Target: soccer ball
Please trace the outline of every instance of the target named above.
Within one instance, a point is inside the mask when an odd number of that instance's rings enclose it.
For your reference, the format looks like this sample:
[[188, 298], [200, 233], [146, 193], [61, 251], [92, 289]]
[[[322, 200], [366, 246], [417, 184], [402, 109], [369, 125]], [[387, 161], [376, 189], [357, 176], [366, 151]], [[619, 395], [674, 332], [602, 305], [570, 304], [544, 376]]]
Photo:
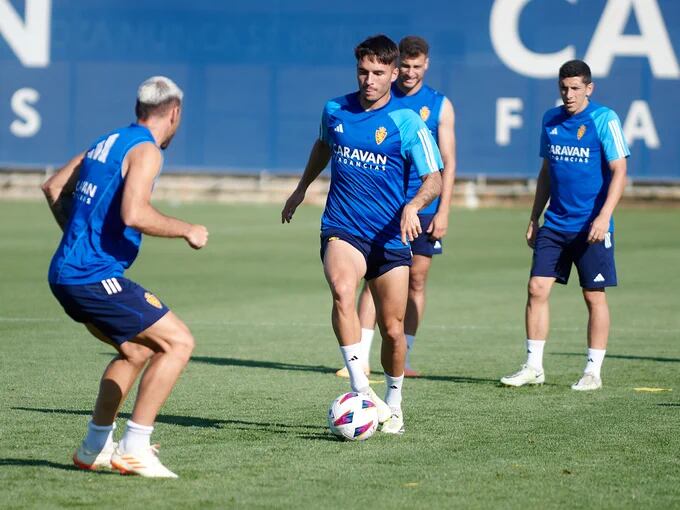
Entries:
[[378, 416], [377, 409], [374, 402], [367, 396], [354, 392], [350, 392], [341, 395], [332, 402], [328, 412], [328, 420], [330, 431], [339, 439], [352, 441], [357, 440], [365, 440], [371, 437], [377, 429], [378, 423]]

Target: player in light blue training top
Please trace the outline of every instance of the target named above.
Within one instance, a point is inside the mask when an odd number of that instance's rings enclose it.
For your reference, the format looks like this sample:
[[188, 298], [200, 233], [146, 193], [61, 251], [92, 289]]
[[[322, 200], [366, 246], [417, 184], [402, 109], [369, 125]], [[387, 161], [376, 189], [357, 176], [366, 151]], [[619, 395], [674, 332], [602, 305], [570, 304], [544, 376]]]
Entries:
[[[332, 323], [349, 374], [352, 390], [367, 394], [376, 404], [383, 432], [397, 434], [404, 432], [401, 396], [406, 348], [403, 320], [407, 302], [409, 267], [412, 261], [408, 243], [422, 232], [417, 212], [439, 195], [441, 188], [441, 156], [428, 128], [414, 112], [391, 100], [390, 85], [397, 77], [398, 47], [388, 37], [379, 35], [367, 39], [356, 47], [358, 92], [329, 101], [323, 112], [319, 138], [312, 149], [307, 165], [298, 185], [282, 209], [282, 222], [289, 222], [311, 183], [331, 160], [331, 185], [321, 223], [321, 255], [325, 273], [333, 298]], [[360, 360], [360, 323], [355, 307], [357, 289], [364, 276], [377, 299], [377, 315], [383, 337], [383, 362], [387, 389], [384, 403], [371, 389]], [[408, 202], [405, 193], [405, 178], [413, 170], [421, 176], [422, 184], [417, 194]]]
[[[543, 117], [540, 153], [543, 160], [527, 234], [527, 241], [534, 250], [526, 311], [527, 345], [528, 359], [520, 371], [500, 380], [507, 385], [542, 384], [545, 380], [542, 363], [543, 351], [549, 328], [549, 312], [548, 299], [554, 281], [567, 284], [572, 264], [576, 265], [583, 294], [589, 312], [587, 360], [583, 376], [571, 388], [578, 391], [596, 390], [602, 386], [601, 368], [607, 346], [610, 324], [605, 288], [617, 284], [614, 256], [614, 226], [612, 214], [623, 192], [626, 180], [627, 160], [630, 154], [618, 117], [614, 111], [589, 100], [594, 88], [589, 67], [583, 61], [573, 60], [564, 64], [559, 70], [559, 83], [563, 106], [549, 110]], [[543, 227], [538, 228], [538, 220], [549, 198], [550, 202], [545, 214]]]
[[[433, 256], [442, 254], [442, 240], [447, 231], [451, 196], [455, 173], [455, 116], [452, 102], [442, 94], [424, 83], [424, 78], [429, 66], [429, 45], [423, 38], [416, 36], [407, 36], [400, 41], [399, 76], [392, 86], [392, 94], [403, 106], [416, 112], [427, 125], [440, 150], [444, 166], [442, 173], [442, 194], [419, 212], [419, 219], [423, 232], [411, 244], [413, 258], [409, 278], [409, 292], [404, 326], [407, 343], [405, 377], [416, 377], [421, 375], [411, 367], [411, 357], [419, 324], [424, 314], [426, 298], [426, 284]], [[370, 373], [369, 357], [376, 321], [374, 301], [369, 286], [365, 284], [359, 299], [358, 310], [361, 326], [361, 359], [365, 373]], [[417, 172], [410, 172], [407, 176], [407, 200], [415, 196], [420, 187], [421, 179]], [[335, 373], [341, 377], [348, 377], [347, 367], [343, 367]]]
[[[88, 150], [74, 158], [42, 186], [53, 214], [64, 233], [50, 266], [48, 278], [52, 292], [71, 318], [84, 324], [96, 338], [115, 347], [119, 354], [104, 371], [87, 435], [73, 457], [74, 465], [83, 469], [115, 468], [122, 473], [152, 477], [177, 478], [158, 460], [157, 449], [150, 444], [150, 437], [157, 414], [191, 355], [194, 340], [186, 325], [153, 294], [123, 275], [136, 258], [143, 234], [162, 237], [183, 237], [192, 248], [199, 249], [206, 245], [208, 234], [205, 226], [192, 224], [161, 214], [150, 203], [151, 190], [163, 163], [160, 149], [166, 149], [180, 124], [183, 93], [176, 84], [166, 77], [157, 76], [148, 79], [139, 87], [136, 106], [137, 122], [107, 134], [96, 140]], [[112, 439], [115, 420], [119, 409], [139, 375], [142, 374], [136, 402], [121, 441], [117, 446]]]

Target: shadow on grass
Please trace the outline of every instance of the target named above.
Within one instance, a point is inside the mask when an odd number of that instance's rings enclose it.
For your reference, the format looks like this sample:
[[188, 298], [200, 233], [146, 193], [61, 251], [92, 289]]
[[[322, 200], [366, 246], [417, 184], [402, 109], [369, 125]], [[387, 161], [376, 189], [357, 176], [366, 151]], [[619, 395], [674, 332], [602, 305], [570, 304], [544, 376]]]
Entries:
[[[297, 434], [302, 438], [314, 431], [324, 430], [321, 426], [305, 424], [292, 424], [277, 422], [263, 422], [229, 419], [215, 419], [187, 416], [159, 414], [155, 422], [179, 426], [224, 429], [231, 429], [247, 431], [260, 431], [278, 434], [289, 433]], [[53, 414], [60, 414], [84, 416], [91, 416], [91, 410], [81, 410], [54, 408], [11, 407], [15, 410]], [[119, 413], [120, 418], [130, 418], [130, 413]]]
[[[680, 363], [680, 358], [670, 358], [647, 356], [618, 355], [614, 354], [607, 354], [606, 359], [638, 360], [641, 361], [651, 361], [671, 363]], [[551, 355], [566, 356], [577, 356], [582, 357], [585, 355], [583, 352], [577, 353], [557, 352], [552, 353], [548, 353]]]
[[[1, 458], [0, 459], [0, 466], [38, 467], [45, 467], [67, 471], [84, 471], [71, 464], [58, 463], [46, 460], [36, 459]], [[87, 471], [87, 473], [108, 474], [114, 474], [118, 475], [119, 474], [106, 471]]]
[[[320, 365], [308, 365], [269, 361], [249, 360], [233, 358], [212, 357], [204, 356], [193, 356], [190, 361], [219, 366], [229, 366], [259, 368], [292, 371], [305, 371], [332, 374], [336, 372], [337, 368]], [[444, 382], [490, 384], [498, 384], [498, 379], [493, 379], [479, 378], [451, 375], [427, 375], [425, 374], [411, 379], [417, 379]], [[381, 372], [372, 371], [372, 375], [382, 375]]]
[[680, 403], [658, 403], [657, 406], [662, 407], [676, 407], [680, 408]]
[[204, 356], [193, 356], [190, 361], [220, 366], [232, 366], [258, 368], [264, 368], [280, 370], [297, 371], [304, 371], [324, 373], [335, 373], [336, 368], [320, 365], [307, 365], [268, 361], [249, 360], [233, 358], [212, 357]]

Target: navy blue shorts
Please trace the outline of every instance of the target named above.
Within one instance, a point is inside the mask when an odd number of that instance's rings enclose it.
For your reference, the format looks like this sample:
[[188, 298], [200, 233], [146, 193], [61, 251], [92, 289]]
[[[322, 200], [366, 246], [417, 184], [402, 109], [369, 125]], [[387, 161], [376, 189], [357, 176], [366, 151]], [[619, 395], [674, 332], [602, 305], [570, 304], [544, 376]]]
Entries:
[[163, 317], [169, 310], [156, 296], [134, 282], [122, 277], [113, 277], [96, 283], [80, 285], [72, 285], [50, 284], [51, 290], [66, 312], [76, 322], [91, 323], [107, 337], [119, 345], [133, 338]]
[[418, 214], [421, 226], [422, 232], [414, 241], [410, 242], [411, 248], [413, 255], [419, 255], [428, 257], [432, 257], [434, 255], [438, 255], [442, 253], [442, 247], [441, 240], [436, 240], [430, 237], [427, 231], [435, 214]]
[[592, 289], [616, 286], [617, 280], [614, 257], [614, 240], [613, 233], [607, 233], [604, 241], [592, 244], [587, 243], [588, 232], [560, 232], [542, 226], [537, 234], [530, 276], [536, 276], [555, 277], [558, 283], [564, 284], [568, 282], [572, 264], [576, 265], [579, 276], [580, 286], [586, 289]]
[[378, 277], [386, 273], [395, 267], [404, 266], [410, 267], [412, 263], [412, 257], [410, 248], [406, 248], [397, 250], [386, 249], [381, 245], [371, 243], [339, 229], [332, 228], [321, 231], [321, 248], [320, 252], [322, 263], [329, 242], [336, 240], [342, 240], [348, 243], [358, 250], [365, 257], [367, 268], [364, 278], [370, 280]]

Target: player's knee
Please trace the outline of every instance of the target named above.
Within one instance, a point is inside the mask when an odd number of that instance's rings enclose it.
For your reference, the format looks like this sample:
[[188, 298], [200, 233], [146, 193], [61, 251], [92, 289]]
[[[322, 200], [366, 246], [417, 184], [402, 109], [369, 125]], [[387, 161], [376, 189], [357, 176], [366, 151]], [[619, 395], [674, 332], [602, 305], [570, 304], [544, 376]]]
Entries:
[[334, 301], [337, 306], [344, 307], [354, 308], [355, 296], [356, 289], [353, 284], [345, 280], [335, 280], [331, 282], [331, 289]]
[[530, 278], [528, 285], [528, 294], [530, 299], [534, 299], [539, 300], [547, 299], [550, 290], [550, 286], [546, 283], [541, 280], [534, 278]]
[[395, 321], [392, 323], [386, 324], [383, 331], [384, 339], [392, 343], [396, 343], [404, 338], [404, 331], [403, 322], [399, 321]]
[[142, 345], [129, 342], [125, 342], [124, 347], [123, 354], [128, 362], [136, 366], [143, 367], [154, 354], [154, 351], [147, 347]]
[[589, 309], [598, 306], [606, 306], [606, 295], [604, 291], [592, 291], [583, 289], [583, 293], [584, 299], [586, 304]]
[[409, 280], [409, 291], [410, 295], [418, 295], [422, 294], [425, 290], [426, 282], [426, 274], [411, 274]]

